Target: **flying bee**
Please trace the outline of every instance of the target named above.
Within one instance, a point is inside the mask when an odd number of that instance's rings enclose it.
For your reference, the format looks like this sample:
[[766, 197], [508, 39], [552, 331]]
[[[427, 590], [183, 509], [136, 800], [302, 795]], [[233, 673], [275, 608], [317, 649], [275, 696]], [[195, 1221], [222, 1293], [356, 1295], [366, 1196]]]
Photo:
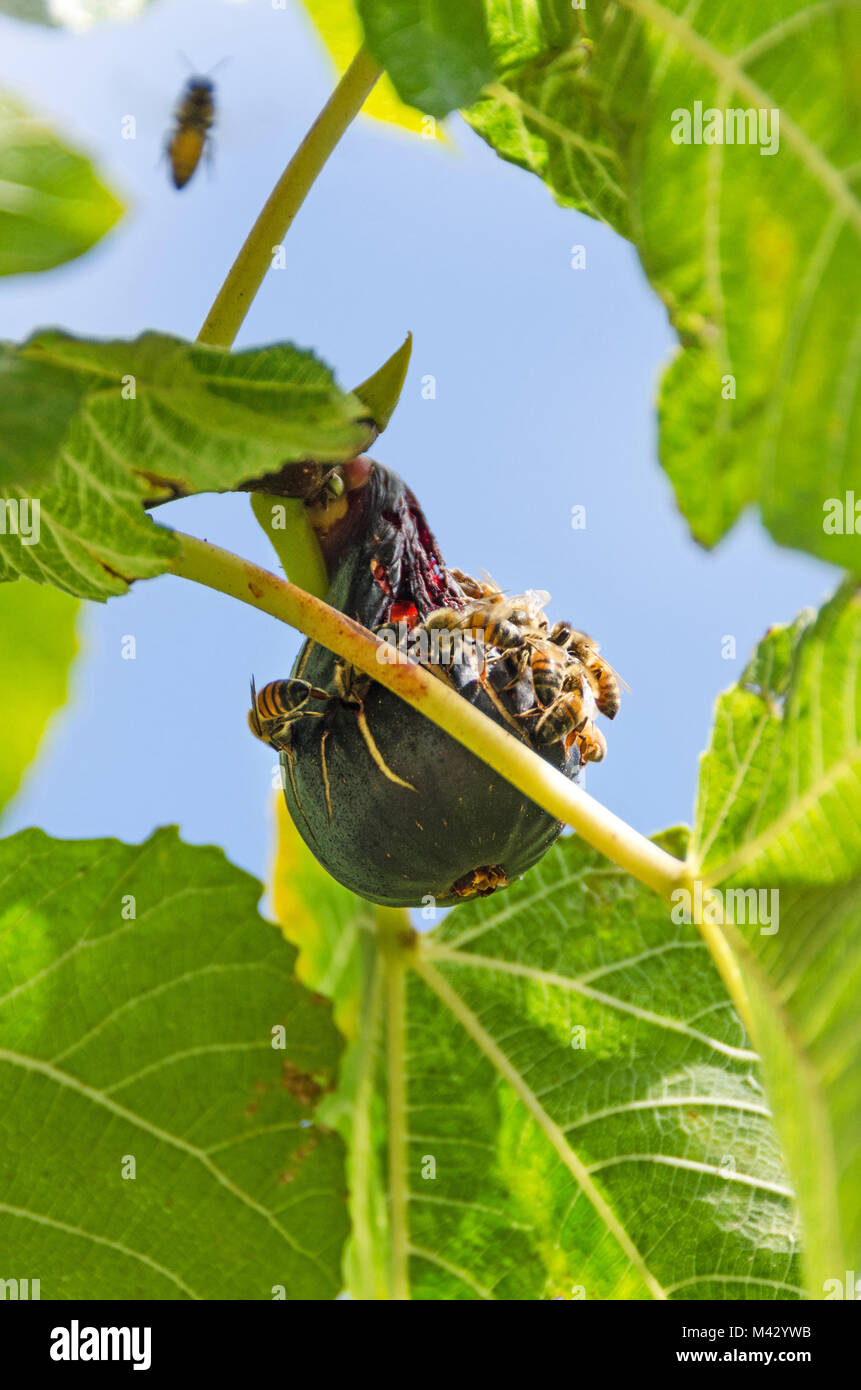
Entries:
[[192, 76], [187, 83], [176, 111], [174, 128], [166, 144], [166, 151], [170, 163], [173, 181], [177, 189], [181, 189], [189, 182], [195, 171], [209, 139], [209, 131], [215, 121], [214, 84], [208, 77]]
[[600, 655], [598, 645], [584, 633], [572, 628], [568, 623], [560, 622], [555, 625], [550, 634], [551, 640], [580, 662], [586, 672], [593, 689], [598, 710], [612, 721], [620, 708], [621, 695], [620, 686], [628, 687], [611, 665]]
[[295, 678], [280, 679], [270, 682], [257, 693], [253, 677], [251, 683], [252, 707], [248, 715], [248, 721], [252, 734], [263, 742], [278, 750], [289, 746], [291, 733], [290, 725], [301, 717], [321, 717], [319, 712], [307, 711], [303, 708], [309, 699], [328, 700], [332, 697], [327, 692], [312, 686], [306, 681]]

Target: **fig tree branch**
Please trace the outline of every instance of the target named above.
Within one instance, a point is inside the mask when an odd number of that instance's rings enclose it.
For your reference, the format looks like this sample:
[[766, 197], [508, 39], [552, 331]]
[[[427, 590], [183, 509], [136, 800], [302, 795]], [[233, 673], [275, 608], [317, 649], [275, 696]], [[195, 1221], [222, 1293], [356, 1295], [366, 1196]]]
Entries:
[[198, 336], [198, 342], [224, 347], [231, 346], [271, 263], [273, 248], [280, 245], [318, 175], [343, 134], [358, 113], [382, 71], [363, 47], [344, 73], [333, 93], [286, 167], [265, 204], [231, 268]]
[[252, 563], [207, 542], [174, 531], [183, 551], [171, 568], [175, 574], [234, 597], [294, 627], [372, 677], [415, 708], [494, 769], [551, 815], [572, 825], [584, 839], [627, 872], [665, 897], [687, 882], [688, 868], [610, 812], [519, 740], [491, 720], [420, 665], [378, 660], [377, 651], [390, 655], [391, 649], [368, 631], [324, 601]]

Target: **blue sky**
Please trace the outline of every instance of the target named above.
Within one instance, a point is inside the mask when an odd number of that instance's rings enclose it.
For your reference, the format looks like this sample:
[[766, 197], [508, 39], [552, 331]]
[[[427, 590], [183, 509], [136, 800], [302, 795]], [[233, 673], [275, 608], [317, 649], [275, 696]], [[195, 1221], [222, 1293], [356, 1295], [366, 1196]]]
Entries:
[[[448, 149], [361, 117], [336, 151], [287, 238], [287, 270], [270, 272], [236, 345], [289, 340], [319, 351], [346, 387], [361, 381], [413, 331], [413, 360], [399, 409], [373, 455], [402, 474], [419, 497], [449, 563], [474, 573], [483, 567], [506, 589], [547, 588], [551, 618], [566, 617], [595, 636], [632, 688], [608, 733], [609, 757], [589, 774], [589, 791], [646, 834], [691, 818], [699, 755], [706, 743], [715, 696], [735, 678], [763, 631], [830, 593], [837, 574], [817, 561], [776, 547], [751, 515], [711, 554], [693, 544], [657, 460], [655, 395], [675, 338], [630, 246], [600, 225], [555, 204], [539, 180], [501, 161], [455, 117]], [[7, 279], [1, 287], [3, 336], [17, 339], [50, 324], [84, 335], [129, 337], [153, 327], [193, 339], [246, 232], [286, 161], [331, 89], [332, 68], [298, 3], [276, 11], [269, 1], [161, 0], [135, 21], [81, 36], [0, 20], [0, 85], [30, 103], [88, 152], [130, 209], [114, 233], [87, 257], [48, 274]], [[263, 877], [270, 852], [270, 754], [246, 732], [247, 684], [287, 674], [300, 641], [290, 630], [228, 599], [166, 575], [104, 605], [85, 605], [69, 704], [53, 721], [2, 830], [36, 824], [64, 838], [114, 835], [137, 842], [159, 824], [178, 823], [188, 841], [221, 844], [235, 862]], [[178, 194], [159, 155], [186, 72], [181, 51], [203, 72], [228, 57], [215, 76], [219, 108], [213, 164]], [[274, 557], [243, 496], [210, 496], [171, 504], [158, 518], [275, 568]], [[122, 117], [136, 116], [137, 140], [121, 139]], [[586, 506], [586, 530], [571, 529], [572, 507]], [[570, 268], [574, 244], [586, 247], [586, 269]], [[137, 659], [122, 660], [122, 638], [135, 635]], [[421, 381], [436, 378], [436, 399], [422, 399]], [[726, 635], [736, 638], [736, 660], [721, 657]]]

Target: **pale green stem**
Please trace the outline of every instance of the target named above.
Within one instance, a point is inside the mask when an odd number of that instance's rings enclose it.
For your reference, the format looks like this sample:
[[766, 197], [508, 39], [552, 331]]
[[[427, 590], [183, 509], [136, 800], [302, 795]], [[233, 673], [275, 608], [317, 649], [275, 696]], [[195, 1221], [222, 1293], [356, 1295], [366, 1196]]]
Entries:
[[[755, 1019], [741, 969], [738, 954], [734, 952], [721, 926], [706, 921], [704, 911], [695, 915], [694, 922], [705, 943], [746, 1030], [756, 1048], [760, 1048]], [[701, 875], [688, 863], [684, 881], [680, 885], [688, 891], [691, 899], [695, 899], [695, 882]]]
[[384, 968], [375, 940], [371, 964], [366, 951], [362, 979], [361, 1031], [358, 1045], [361, 1049], [353, 1119], [352, 1142], [350, 1146], [350, 1210], [351, 1214], [354, 1278], [353, 1295], [361, 1301], [386, 1300], [389, 1294], [390, 1273], [388, 1267], [380, 1270], [377, 1258], [378, 1244], [371, 1192], [375, 1163], [372, 1115], [375, 1095], [378, 1033], [384, 993]]
[[343, 134], [358, 113], [382, 71], [363, 47], [343, 75], [329, 100], [301, 143], [269, 197], [231, 268], [198, 336], [198, 342], [224, 347], [231, 346], [271, 263], [274, 249], [280, 245], [318, 175]]
[[378, 907], [376, 915], [378, 938], [385, 973], [388, 1130], [389, 1229], [391, 1256], [391, 1300], [404, 1301], [410, 1298], [409, 1281], [408, 1207], [406, 1119], [407, 1112], [406, 1041], [406, 968], [414, 934], [407, 909]]
[[183, 553], [171, 566], [174, 573], [236, 598], [296, 628], [369, 675], [417, 709], [557, 819], [570, 823], [583, 838], [622, 868], [665, 897], [685, 882], [686, 866], [622, 821], [524, 744], [419, 665], [379, 662], [377, 654], [392, 651], [357, 623], [319, 599], [246, 560], [213, 545], [176, 532]]
[[[281, 497], [261, 492], [251, 492], [250, 497], [252, 509], [257, 520], [268, 536], [289, 579], [307, 591], [322, 597], [328, 591], [328, 581], [325, 564], [316, 534], [310, 524], [305, 506], [301, 499]], [[283, 525], [276, 529], [273, 525], [275, 511]]]

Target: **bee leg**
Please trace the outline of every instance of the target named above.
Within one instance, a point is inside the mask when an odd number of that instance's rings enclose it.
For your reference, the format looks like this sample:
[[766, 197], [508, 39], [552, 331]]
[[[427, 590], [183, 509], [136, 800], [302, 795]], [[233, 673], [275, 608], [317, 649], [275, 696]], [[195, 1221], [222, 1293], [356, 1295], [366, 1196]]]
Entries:
[[[412, 784], [401, 778], [388, 767], [373, 737], [365, 715], [364, 700], [372, 684], [372, 678], [359, 671], [349, 663], [339, 658], [336, 662], [335, 671], [336, 692], [341, 704], [354, 712], [359, 730], [373, 762], [388, 780], [409, 790], [417, 790]], [[323, 762], [327, 796], [327, 810], [331, 807], [328, 787], [328, 770]], [[320, 753], [325, 756], [324, 747]]]
[[326, 741], [331, 730], [327, 727], [323, 732], [320, 744], [321, 771], [323, 781], [328, 824], [332, 825], [333, 813], [331, 794], [331, 790], [328, 772], [328, 765], [326, 755]]
[[486, 677], [486, 672], [484, 668], [479, 674], [478, 680], [482, 689], [499, 714], [512, 729], [519, 734], [518, 726], [514, 722], [514, 718], [519, 716], [512, 716], [505, 707], [497, 692]]
[[279, 751], [286, 751], [292, 748], [292, 728], [300, 719], [311, 718], [323, 718], [323, 713], [311, 711], [304, 711], [291, 716], [286, 716], [277, 723], [270, 727], [267, 742]]
[[265, 744], [269, 744], [269, 738], [263, 733], [263, 726], [259, 718], [256, 707], [249, 710], [247, 717], [249, 729], [254, 737]]
[[581, 761], [598, 762], [602, 761], [606, 754], [607, 746], [604, 736], [591, 722], [587, 722], [578, 739], [578, 750], [581, 757]]
[[[295, 769], [296, 754], [292, 746], [292, 730], [285, 730], [286, 742], [278, 749], [284, 760], [282, 764], [282, 787], [283, 785], [283, 769], [285, 762], [294, 799], [305, 823], [311, 840], [316, 844], [316, 838], [301, 800], [295, 778]], [[287, 724], [297, 721], [293, 720]]]
[[[528, 668], [527, 654], [517, 655], [514, 659], [514, 674], [512, 678], [506, 685], [502, 687], [502, 692], [505, 693], [515, 688], [524, 679]], [[502, 652], [496, 660], [502, 659], [506, 654]]]
[[335, 664], [335, 697], [348, 706], [361, 708], [372, 683], [371, 677], [360, 671], [349, 662], [339, 658]]
[[265, 719], [260, 717], [257, 711], [251, 709], [248, 713], [248, 722], [250, 730], [257, 739], [277, 751], [286, 751], [291, 747], [292, 737], [292, 726], [300, 719], [325, 717], [323, 712], [313, 711], [299, 711], [273, 719]]

